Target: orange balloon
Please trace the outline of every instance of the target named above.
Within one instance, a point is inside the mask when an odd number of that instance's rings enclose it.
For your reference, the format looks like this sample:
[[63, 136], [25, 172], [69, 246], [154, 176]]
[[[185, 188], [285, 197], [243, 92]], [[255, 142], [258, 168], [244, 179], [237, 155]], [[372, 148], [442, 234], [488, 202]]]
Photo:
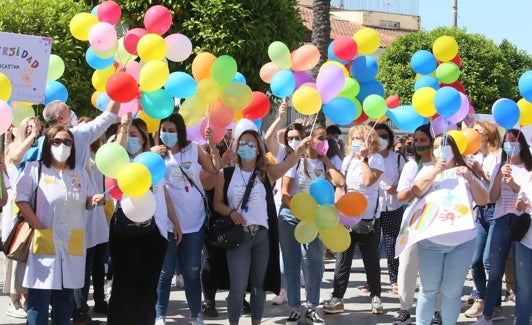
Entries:
[[359, 216], [364, 213], [367, 208], [368, 203], [366, 197], [362, 193], [358, 192], [348, 192], [343, 195], [335, 204], [337, 208], [340, 212], [346, 216], [350, 217], [354, 217]]
[[259, 74], [262, 81], [269, 84], [271, 80], [271, 79], [277, 72], [281, 71], [281, 68], [274, 63], [272, 62], [268, 62], [261, 67]]
[[208, 52], [202, 52], [197, 55], [194, 59], [192, 65], [192, 75], [196, 81], [200, 81], [207, 78], [210, 78], [211, 74], [211, 68], [216, 58], [214, 55]]
[[91, 96], [91, 103], [93, 106], [93, 107], [97, 109], [98, 107], [96, 103], [96, 101], [99, 95], [103, 93], [104, 92], [98, 91], [94, 91], [92, 95]]
[[292, 70], [297, 71], [305, 71], [311, 69], [319, 63], [320, 58], [320, 54], [319, 49], [315, 46], [311, 44], [306, 44], [295, 50], [291, 53], [292, 59]]
[[467, 144], [466, 148], [463, 153], [463, 155], [470, 155], [475, 153], [480, 149], [482, 138], [481, 140], [481, 135], [475, 130], [472, 128], [465, 128], [461, 130], [461, 131], [467, 139]]

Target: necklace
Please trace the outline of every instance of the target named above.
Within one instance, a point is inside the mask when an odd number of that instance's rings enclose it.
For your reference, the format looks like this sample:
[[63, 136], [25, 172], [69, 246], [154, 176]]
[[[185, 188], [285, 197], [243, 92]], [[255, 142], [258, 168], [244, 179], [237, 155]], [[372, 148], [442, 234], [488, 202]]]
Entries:
[[[241, 168], [239, 168], [239, 172], [243, 183], [246, 190], [248, 185], [248, 184], [255, 171], [255, 169], [252, 171], [250, 176], [249, 176], [247, 181], [246, 181]], [[242, 200], [239, 206], [242, 210], [242, 202], [244, 199], [244, 198], [246, 191], [245, 189], [244, 193], [244, 195], [242, 198]], [[246, 206], [243, 210], [248, 213], [248, 209], [247, 204]], [[251, 190], [253, 188], [254, 184], [252, 184], [251, 186]]]
[[189, 188], [187, 182], [187, 177], [183, 168], [182, 167], [182, 157], [183, 153], [181, 149], [179, 152], [180, 156], [180, 167], [182, 174], [183, 181], [185, 185], [185, 190], [188, 194], [189, 191]]

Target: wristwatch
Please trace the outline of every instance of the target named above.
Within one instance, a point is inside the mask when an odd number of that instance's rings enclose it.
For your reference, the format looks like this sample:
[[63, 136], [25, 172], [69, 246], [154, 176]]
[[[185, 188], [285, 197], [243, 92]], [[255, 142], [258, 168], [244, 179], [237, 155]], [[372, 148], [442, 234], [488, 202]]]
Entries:
[[368, 157], [364, 157], [363, 160], [363, 162], [368, 163], [369, 159]]

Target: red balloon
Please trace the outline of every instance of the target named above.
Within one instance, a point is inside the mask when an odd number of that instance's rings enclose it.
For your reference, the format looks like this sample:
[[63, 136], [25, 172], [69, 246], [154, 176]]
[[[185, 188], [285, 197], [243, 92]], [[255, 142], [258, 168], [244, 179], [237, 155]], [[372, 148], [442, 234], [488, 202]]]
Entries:
[[458, 54], [450, 61], [454, 63], [459, 67], [461, 67], [462, 61], [461, 63], [461, 58]]
[[400, 99], [398, 95], [391, 95], [386, 98], [386, 104], [389, 109], [392, 109], [398, 107], [400, 104]]
[[445, 85], [456, 89], [457, 90], [462, 93], [465, 94], [465, 88], [461, 82], [460, 81], [456, 81], [450, 84]]
[[225, 133], [225, 127], [226, 126], [222, 127], [210, 121], [206, 118], [204, 118], [201, 122], [200, 128], [200, 132], [203, 139], [205, 139], [205, 131], [208, 126], [210, 126], [213, 132], [213, 139], [215, 143], [217, 143], [221, 141], [224, 137]]
[[355, 120], [355, 123], [361, 123], [365, 122], [369, 117], [364, 113], [366, 112], [362, 111], [360, 116]]
[[100, 22], [106, 22], [113, 25], [119, 22], [121, 15], [121, 8], [116, 2], [112, 1], [104, 1], [98, 5], [97, 14], [98, 18]]
[[140, 39], [141, 38], [148, 33], [145, 29], [141, 28], [134, 28], [130, 30], [129, 30], [124, 37], [123, 43], [125, 48], [127, 52], [133, 55], [137, 55], [137, 45]]
[[340, 36], [333, 41], [332, 49], [334, 54], [338, 59], [343, 60], [352, 60], [357, 53], [358, 47], [356, 41], [352, 37], [346, 36]]
[[109, 77], [106, 84], [106, 92], [109, 97], [115, 101], [121, 103], [125, 103], [131, 101], [139, 95], [139, 92], [136, 80], [129, 74], [125, 72], [117, 72]]
[[171, 26], [172, 22], [172, 16], [170, 11], [165, 7], [161, 5], [156, 5], [149, 8], [146, 12], [144, 18], [144, 24], [148, 32], [157, 34], [162, 35], [168, 31]]
[[117, 180], [112, 178], [106, 177], [105, 178], [105, 190], [109, 195], [115, 199], [120, 200], [122, 199], [123, 194], [119, 187], [118, 188]]
[[248, 106], [243, 109], [243, 116], [248, 119], [252, 120], [261, 119], [267, 115], [269, 111], [270, 107], [270, 102], [267, 96], [263, 93], [259, 91], [253, 91], [253, 97], [252, 102]]
[[221, 127], [225, 127], [231, 123], [234, 117], [234, 110], [231, 109], [225, 106], [221, 100], [218, 100], [212, 104], [209, 113], [209, 117], [212, 122]]

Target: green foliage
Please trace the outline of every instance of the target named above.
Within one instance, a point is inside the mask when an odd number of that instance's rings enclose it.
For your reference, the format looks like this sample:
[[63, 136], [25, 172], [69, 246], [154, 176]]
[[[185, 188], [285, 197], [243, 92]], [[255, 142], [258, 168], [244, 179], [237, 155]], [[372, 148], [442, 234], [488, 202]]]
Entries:
[[93, 115], [98, 112], [90, 105], [90, 98], [93, 91], [91, 80], [92, 71], [85, 61], [84, 56], [87, 46], [86, 42], [78, 41], [71, 36], [69, 29], [70, 20], [77, 13], [91, 11], [88, 7], [82, 3], [71, 0], [4, 0], [0, 12], [0, 30], [7, 32], [53, 37], [52, 53], [61, 57], [65, 64], [65, 72], [59, 81], [65, 84], [69, 92], [69, 105], [74, 108], [78, 116], [87, 115]]
[[414, 32], [399, 38], [391, 44], [379, 58], [379, 73], [377, 77], [383, 84], [388, 95], [398, 94], [404, 104], [411, 103], [416, 75], [410, 66], [410, 59], [417, 50], [432, 50], [432, 44], [439, 37], [445, 35], [454, 37], [459, 46], [459, 53], [462, 64], [460, 70], [461, 74], [459, 80], [464, 86], [466, 90], [466, 95], [470, 98], [477, 113], [491, 113], [492, 104], [499, 98], [509, 98], [517, 101], [519, 97], [517, 82], [520, 75], [531, 67], [532, 58], [526, 55], [525, 51], [519, 51], [512, 45], [505, 41], [498, 47], [490, 40], [479, 34], [469, 34], [463, 29], [442, 27], [429, 32]]

